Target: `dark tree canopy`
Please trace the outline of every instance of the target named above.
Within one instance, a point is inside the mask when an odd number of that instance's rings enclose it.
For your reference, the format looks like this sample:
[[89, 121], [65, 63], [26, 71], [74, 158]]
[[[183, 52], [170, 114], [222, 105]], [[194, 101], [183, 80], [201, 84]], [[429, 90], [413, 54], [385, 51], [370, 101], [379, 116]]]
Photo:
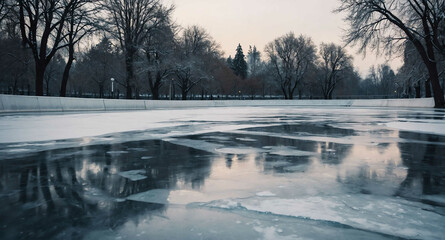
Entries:
[[285, 99], [293, 99], [295, 91], [307, 73], [308, 67], [316, 61], [316, 48], [311, 38], [301, 35], [297, 38], [292, 32], [276, 39], [267, 45], [265, 50], [270, 60], [276, 78], [279, 84]]
[[60, 49], [64, 48], [68, 45], [62, 41], [67, 38], [67, 33], [64, 31], [70, 14], [78, 3], [84, 0], [71, 0], [67, 1], [49, 0], [19, 0], [16, 7], [17, 15], [19, 16], [20, 28], [23, 46], [30, 48], [33, 54], [35, 65], [35, 81], [36, 95], [43, 96], [43, 85], [45, 72], [47, 67], [52, 59]]
[[105, 0], [103, 5], [112, 20], [108, 23], [111, 28], [111, 32], [115, 38], [119, 41], [120, 45], [125, 56], [126, 70], [126, 82], [125, 80], [126, 94], [126, 98], [132, 98], [132, 90], [135, 86], [135, 68], [134, 63], [138, 51], [149, 36], [151, 32], [164, 22], [168, 17], [173, 9], [172, 7], [167, 8], [162, 5], [160, 0]]
[[240, 44], [239, 44], [236, 50], [236, 54], [232, 62], [232, 69], [233, 69], [235, 74], [243, 79], [245, 79], [247, 76], [247, 64], [243, 50]]
[[323, 95], [325, 99], [332, 99], [332, 94], [338, 83], [341, 80], [342, 76], [341, 74], [348, 68], [352, 68], [352, 59], [341, 46], [336, 45], [332, 43], [328, 44], [322, 43], [320, 47], [320, 54], [321, 60], [319, 64], [320, 72], [320, 84]]

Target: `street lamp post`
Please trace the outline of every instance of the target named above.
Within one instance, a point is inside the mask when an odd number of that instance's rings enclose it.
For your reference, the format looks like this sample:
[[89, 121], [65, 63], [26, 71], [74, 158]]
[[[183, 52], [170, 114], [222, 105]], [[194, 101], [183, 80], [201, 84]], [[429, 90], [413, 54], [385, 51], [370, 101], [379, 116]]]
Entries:
[[111, 86], [112, 98], [114, 98], [114, 83], [115, 79], [113, 78], [111, 78]]
[[173, 100], [173, 95], [172, 97], [173, 93], [173, 77], [170, 81], [169, 94], [169, 100]]

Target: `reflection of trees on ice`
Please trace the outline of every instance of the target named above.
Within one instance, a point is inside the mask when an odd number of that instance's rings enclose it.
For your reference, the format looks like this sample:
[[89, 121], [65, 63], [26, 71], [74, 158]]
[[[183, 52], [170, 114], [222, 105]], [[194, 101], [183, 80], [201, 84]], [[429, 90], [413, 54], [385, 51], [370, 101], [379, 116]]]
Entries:
[[[72, 234], [79, 237], [83, 234], [82, 228], [109, 228], [113, 229], [125, 223], [130, 216], [138, 216], [153, 210], [165, 211], [165, 204], [143, 203], [125, 200], [127, 196], [155, 189], [170, 189], [175, 187], [177, 183], [188, 184], [195, 189], [200, 189], [209, 173], [209, 158], [205, 155], [191, 157], [198, 152], [186, 148], [159, 141], [151, 141], [107, 146], [93, 146], [80, 149], [57, 150], [44, 152], [22, 159], [5, 160], [0, 165], [0, 180], [2, 192], [7, 193], [1, 197], [10, 204], [3, 204], [0, 208], [0, 214], [9, 218], [2, 218], [1, 222], [16, 230], [7, 232], [18, 234], [22, 232], [25, 238], [32, 238], [36, 236], [43, 238], [48, 238], [64, 234]], [[140, 180], [134, 181], [117, 173], [135, 169], [142, 169], [147, 178]], [[137, 151], [113, 151], [128, 148], [140, 149]], [[0, 234], [1, 238], [17, 238], [19, 235], [7, 236]], [[140, 159], [148, 155], [154, 157], [145, 161]], [[172, 157], [181, 155], [183, 158]]]
[[435, 144], [444, 140], [443, 138], [438, 136], [406, 132], [400, 132], [400, 137], [403, 138], [424, 140], [430, 142], [429, 144], [399, 143], [402, 154], [403, 164], [408, 167], [406, 179], [401, 184], [396, 194], [402, 196], [412, 198], [422, 198], [422, 195], [431, 195], [440, 194], [445, 192], [445, 179], [442, 173], [445, 170], [443, 164], [445, 160], [445, 148], [441, 145]]

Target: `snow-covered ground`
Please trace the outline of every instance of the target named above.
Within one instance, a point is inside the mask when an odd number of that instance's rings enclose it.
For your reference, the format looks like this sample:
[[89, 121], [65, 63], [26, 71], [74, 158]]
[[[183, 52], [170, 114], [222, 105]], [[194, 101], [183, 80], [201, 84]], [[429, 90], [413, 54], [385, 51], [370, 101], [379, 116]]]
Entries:
[[[0, 209], [0, 214], [32, 208], [29, 202], [17, 209], [20, 194], [19, 173], [34, 163], [42, 171], [42, 161], [47, 161], [50, 190], [57, 208], [68, 209], [57, 187], [58, 177], [71, 179], [73, 173], [81, 186], [74, 187], [64, 183], [63, 189], [73, 188], [90, 205], [96, 203], [98, 207], [75, 218], [90, 219], [101, 223], [89, 223], [81, 229], [84, 239], [333, 239], [445, 239], [445, 111], [428, 109], [359, 108], [270, 106], [264, 107], [201, 108], [101, 113], [40, 114], [0, 115], [0, 202], [4, 207]], [[33, 207], [38, 208], [49, 203], [44, 191]], [[63, 234], [79, 230], [63, 226]], [[13, 220], [0, 220], [1, 225], [11, 225]], [[112, 223], [102, 220], [104, 215], [116, 220]], [[41, 215], [42, 219], [52, 219], [46, 215]], [[18, 202], [10, 206], [12, 199]]]

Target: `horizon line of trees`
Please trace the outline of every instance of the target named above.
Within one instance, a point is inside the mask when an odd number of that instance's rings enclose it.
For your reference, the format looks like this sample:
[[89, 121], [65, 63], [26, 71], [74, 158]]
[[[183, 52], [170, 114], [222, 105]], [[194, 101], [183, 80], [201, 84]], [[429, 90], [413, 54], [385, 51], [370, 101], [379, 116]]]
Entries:
[[364, 53], [366, 49], [383, 50], [388, 54], [403, 53], [404, 65], [396, 72], [387, 64], [371, 67], [367, 76], [363, 79], [354, 68], [351, 55], [342, 46], [332, 43], [323, 43], [316, 47], [311, 37], [290, 32], [269, 42], [261, 53], [254, 44], [245, 55], [240, 43], [236, 48], [235, 56], [226, 59], [218, 44], [205, 29], [199, 26], [180, 27], [172, 21], [174, 6], [166, 6], [159, 0], [18, 0], [1, 0], [0, 5], [0, 89], [1, 93], [34, 95], [61, 96], [147, 98], [158, 99], [269, 98], [293, 99], [298, 98], [370, 98], [435, 97], [436, 107], [442, 107], [445, 81], [444, 44], [445, 25], [443, 21], [445, 8], [442, 0], [436, 4], [426, 1], [409, 0], [407, 4], [396, 4], [400, 0], [372, 1], [341, 0], [341, 5], [337, 11], [349, 13], [346, 20], [350, 26], [345, 39], [347, 43], [359, 45]]

